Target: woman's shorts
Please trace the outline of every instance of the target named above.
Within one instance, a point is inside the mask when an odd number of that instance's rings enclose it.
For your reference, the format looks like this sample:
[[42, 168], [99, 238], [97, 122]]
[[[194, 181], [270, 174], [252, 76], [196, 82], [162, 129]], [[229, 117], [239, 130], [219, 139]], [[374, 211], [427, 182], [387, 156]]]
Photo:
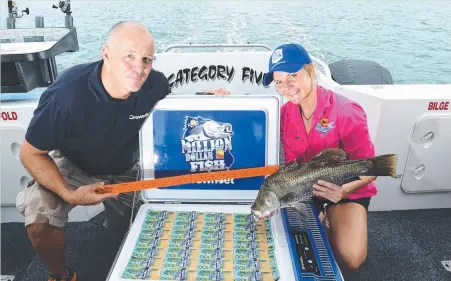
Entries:
[[332, 206], [339, 205], [339, 204], [354, 203], [360, 204], [362, 206], [368, 211], [368, 208], [370, 203], [371, 197], [362, 197], [364, 198], [352, 199], [344, 199], [336, 203], [327, 200], [316, 198], [313, 199], [314, 206], [315, 206], [318, 212], [321, 212]]

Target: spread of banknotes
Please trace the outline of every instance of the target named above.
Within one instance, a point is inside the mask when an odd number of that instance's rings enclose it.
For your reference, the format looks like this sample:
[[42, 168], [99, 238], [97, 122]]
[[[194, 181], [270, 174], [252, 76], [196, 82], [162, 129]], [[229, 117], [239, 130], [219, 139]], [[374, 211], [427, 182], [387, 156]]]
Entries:
[[277, 281], [280, 277], [275, 255], [274, 241], [269, 220], [254, 221], [252, 215], [244, 214], [186, 211], [163, 211], [149, 210], [143, 224], [130, 259], [121, 277], [129, 279], [154, 280], [221, 281]]

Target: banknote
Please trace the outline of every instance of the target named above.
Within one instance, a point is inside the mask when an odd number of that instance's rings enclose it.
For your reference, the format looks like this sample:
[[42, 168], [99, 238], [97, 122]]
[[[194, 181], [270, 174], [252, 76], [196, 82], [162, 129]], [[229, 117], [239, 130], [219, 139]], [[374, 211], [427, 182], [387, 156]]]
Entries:
[[228, 215], [224, 213], [217, 213], [210, 212], [206, 213], [203, 213], [203, 214], [202, 218], [204, 222], [222, 222], [227, 220]]
[[172, 231], [178, 231], [195, 230], [199, 229], [198, 224], [197, 225], [196, 221], [180, 222], [179, 222], [177, 221], [173, 223]]
[[233, 280], [233, 273], [231, 272], [227, 272], [212, 270], [198, 270], [196, 273], [196, 281], [218, 281]]
[[197, 240], [194, 240], [189, 237], [188, 238], [180, 239], [174, 239], [174, 238], [170, 240], [162, 241], [161, 246], [170, 249], [175, 248], [173, 249], [192, 248], [199, 248], [200, 246], [201, 241]]
[[154, 248], [135, 248], [132, 253], [132, 257], [140, 259], [144, 259], [148, 258], [149, 259], [156, 256], [159, 251], [161, 251], [162, 250], [156, 247], [152, 247]]
[[175, 265], [179, 267], [184, 267], [189, 266], [191, 259], [188, 257], [183, 256], [179, 257], [165, 257], [162, 263], [164, 265]]
[[160, 229], [165, 229], [169, 230], [173, 228], [173, 226], [174, 222], [170, 221], [162, 220], [158, 221], [153, 221], [145, 223], [142, 224], [141, 230], [144, 231], [152, 231]]
[[135, 269], [126, 268], [122, 274], [121, 277], [125, 279], [147, 279], [147, 278], [149, 275], [149, 269], [141, 269], [133, 270]]
[[199, 215], [194, 211], [190, 211], [188, 212], [177, 212], [175, 218], [175, 222], [186, 222], [197, 221], [197, 219]]
[[[213, 240], [201, 240], [200, 243], [200, 249], [218, 249], [225, 248], [226, 244], [228, 249], [230, 249], [233, 247], [233, 243], [230, 241], [226, 241], [220, 238], [221, 239]], [[227, 245], [228, 243], [229, 245]]]
[[246, 214], [235, 214], [234, 217], [234, 222], [235, 224], [250, 223], [255, 223], [255, 220], [252, 215]]
[[140, 234], [138, 239], [143, 240], [149, 240], [157, 238], [159, 238], [164, 231], [163, 229], [159, 229], [160, 228], [156, 229], [146, 230], [141, 230]]
[[175, 269], [169, 268], [162, 268], [160, 272], [160, 279], [163, 280], [186, 280], [188, 275], [188, 270], [187, 270], [184, 268], [173, 268]]
[[210, 270], [221, 270], [222, 266], [222, 260], [220, 259], [213, 260], [197, 259], [190, 259], [186, 258], [186, 259], [181, 260], [178, 262], [174, 262], [167, 259], [164, 262], [162, 269], [164, 269], [176, 271], [183, 269], [185, 269], [189, 271]]
[[233, 238], [233, 232], [229, 231], [215, 230], [211, 231], [202, 231], [201, 236], [200, 236], [202, 241], [215, 240], [232, 240]]
[[145, 220], [144, 221], [145, 223], [159, 221], [164, 220], [167, 218], [168, 212], [166, 211], [149, 211], [146, 216]]
[[190, 257], [192, 250], [193, 249], [187, 248], [173, 248], [169, 247], [168, 249], [167, 247], [165, 254], [165, 258], [173, 258], [186, 257]]
[[279, 278], [274, 279], [273, 274], [270, 272], [266, 272], [252, 271], [254, 272], [246, 271], [234, 271], [233, 273], [234, 281], [255, 281], [278, 280]]
[[152, 264], [153, 260], [153, 258], [138, 258], [132, 257], [129, 261], [126, 268], [132, 271], [137, 271], [142, 270], [147, 268]]

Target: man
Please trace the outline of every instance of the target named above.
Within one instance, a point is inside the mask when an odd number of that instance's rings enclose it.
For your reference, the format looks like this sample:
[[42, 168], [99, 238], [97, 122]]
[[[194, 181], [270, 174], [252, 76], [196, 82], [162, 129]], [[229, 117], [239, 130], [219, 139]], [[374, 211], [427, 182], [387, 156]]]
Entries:
[[[116, 183], [136, 180], [140, 177], [137, 156], [139, 141], [139, 130], [155, 105], [169, 94], [170, 88], [166, 77], [160, 72], [152, 69], [155, 48], [151, 33], [143, 26], [135, 22], [121, 22], [111, 29], [106, 45], [102, 49], [102, 60], [72, 67], [63, 72], [59, 77], [42, 95], [28, 129], [20, 151], [20, 160], [34, 179], [17, 197], [17, 208], [24, 216], [28, 235], [35, 250], [40, 254], [50, 271], [49, 280], [60, 280], [73, 281], [77, 279], [76, 273], [66, 264], [64, 246], [64, 233], [62, 229], [68, 221], [68, 213], [75, 205], [88, 205], [104, 203], [106, 215], [104, 226], [109, 229], [121, 229], [129, 223], [132, 206], [139, 207], [137, 194], [96, 194], [93, 190], [105, 183]], [[224, 95], [222, 89], [212, 90], [217, 95]], [[113, 213], [117, 219], [110, 219]]]

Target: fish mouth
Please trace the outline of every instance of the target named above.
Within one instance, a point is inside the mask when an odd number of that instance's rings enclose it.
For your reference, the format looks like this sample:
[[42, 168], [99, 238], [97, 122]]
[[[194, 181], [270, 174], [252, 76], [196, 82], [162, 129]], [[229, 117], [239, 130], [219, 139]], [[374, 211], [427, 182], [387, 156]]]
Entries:
[[257, 210], [253, 210], [252, 208], [251, 212], [253, 217], [255, 221], [264, 220], [272, 217], [276, 212], [276, 210], [267, 210], [263, 212]]

